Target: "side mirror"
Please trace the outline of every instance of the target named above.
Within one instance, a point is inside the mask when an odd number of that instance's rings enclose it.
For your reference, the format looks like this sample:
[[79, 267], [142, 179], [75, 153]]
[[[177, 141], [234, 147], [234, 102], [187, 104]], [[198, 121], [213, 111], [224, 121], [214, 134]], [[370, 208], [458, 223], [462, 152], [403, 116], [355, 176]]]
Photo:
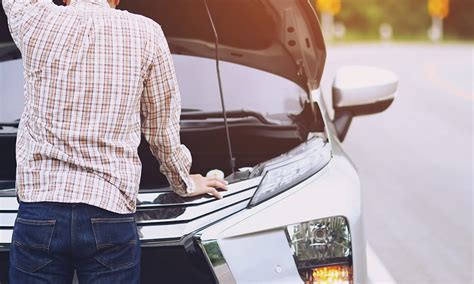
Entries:
[[375, 67], [363, 66], [345, 66], [338, 70], [335, 77], [332, 88], [333, 106], [335, 112], [334, 123], [339, 139], [343, 141], [347, 133], [353, 117], [357, 116], [375, 114], [385, 110], [393, 103], [398, 86], [398, 78], [393, 72]]

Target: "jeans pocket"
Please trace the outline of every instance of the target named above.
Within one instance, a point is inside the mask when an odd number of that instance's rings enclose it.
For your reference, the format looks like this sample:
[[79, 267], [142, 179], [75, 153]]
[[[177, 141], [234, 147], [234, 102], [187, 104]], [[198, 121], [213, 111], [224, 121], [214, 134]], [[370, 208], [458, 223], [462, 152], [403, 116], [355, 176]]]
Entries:
[[125, 218], [91, 218], [91, 221], [97, 250], [95, 259], [109, 269], [118, 269], [132, 266], [136, 263], [135, 258], [136, 246], [140, 244], [137, 243], [137, 229], [134, 217], [127, 217]]
[[18, 217], [16, 220], [12, 239], [11, 260], [13, 265], [18, 269], [30, 273], [38, 271], [52, 261], [49, 255], [49, 251], [55, 226], [56, 220], [36, 220], [26, 219]]

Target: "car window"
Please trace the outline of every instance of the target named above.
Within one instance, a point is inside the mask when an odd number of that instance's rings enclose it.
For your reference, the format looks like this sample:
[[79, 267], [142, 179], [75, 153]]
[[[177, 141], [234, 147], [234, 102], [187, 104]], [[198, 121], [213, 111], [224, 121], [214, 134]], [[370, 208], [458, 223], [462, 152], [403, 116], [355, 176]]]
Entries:
[[[276, 75], [263, 71], [232, 63], [221, 61], [220, 64], [222, 84], [226, 107], [227, 110], [239, 110], [243, 109], [256, 111], [265, 114], [269, 114], [292, 113], [301, 111], [300, 98], [306, 97], [305, 93], [300, 87], [291, 81]], [[211, 59], [188, 56], [174, 55], [173, 57], [181, 94], [183, 108], [198, 109], [205, 111], [219, 111], [222, 109], [220, 99], [215, 60]]]
[[[306, 96], [304, 92], [299, 86], [284, 78], [262, 71], [236, 64], [221, 61], [221, 74], [226, 106], [227, 110], [250, 110], [265, 114], [295, 113], [301, 111], [300, 100]], [[197, 109], [205, 111], [222, 111], [220, 99], [214, 60], [189, 56], [173, 55], [174, 62], [180, 89], [183, 109]], [[21, 115], [23, 104], [23, 69], [21, 60], [11, 60], [0, 63], [0, 83], [2, 87], [0, 91], [0, 121], [6, 122], [18, 119]]]

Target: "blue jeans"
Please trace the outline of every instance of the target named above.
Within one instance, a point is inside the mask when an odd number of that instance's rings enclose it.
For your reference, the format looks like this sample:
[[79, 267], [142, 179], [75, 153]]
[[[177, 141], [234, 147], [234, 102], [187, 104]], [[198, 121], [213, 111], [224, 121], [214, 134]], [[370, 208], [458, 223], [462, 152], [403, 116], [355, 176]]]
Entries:
[[37, 283], [72, 283], [75, 269], [80, 283], [139, 283], [140, 269], [140, 244], [136, 225], [133, 214], [118, 214], [85, 204], [71, 204], [47, 202], [29, 203], [21, 202], [13, 233], [10, 255], [10, 284]]

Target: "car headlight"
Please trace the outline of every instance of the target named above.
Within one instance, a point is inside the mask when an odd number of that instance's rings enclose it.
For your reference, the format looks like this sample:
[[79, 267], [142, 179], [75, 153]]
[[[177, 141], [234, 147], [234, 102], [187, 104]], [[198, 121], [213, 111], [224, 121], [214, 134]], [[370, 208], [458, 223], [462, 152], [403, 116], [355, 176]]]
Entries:
[[301, 277], [305, 283], [352, 283], [352, 257], [351, 238], [348, 223], [346, 218], [341, 216], [336, 216], [286, 226], [286, 230], [289, 243], [293, 251], [296, 264]]
[[323, 168], [331, 160], [331, 152], [329, 144], [325, 142], [320, 138], [314, 138], [302, 144], [285, 155], [269, 163], [265, 164], [263, 170], [264, 176], [249, 204], [250, 208], [281, 193], [311, 176]]

